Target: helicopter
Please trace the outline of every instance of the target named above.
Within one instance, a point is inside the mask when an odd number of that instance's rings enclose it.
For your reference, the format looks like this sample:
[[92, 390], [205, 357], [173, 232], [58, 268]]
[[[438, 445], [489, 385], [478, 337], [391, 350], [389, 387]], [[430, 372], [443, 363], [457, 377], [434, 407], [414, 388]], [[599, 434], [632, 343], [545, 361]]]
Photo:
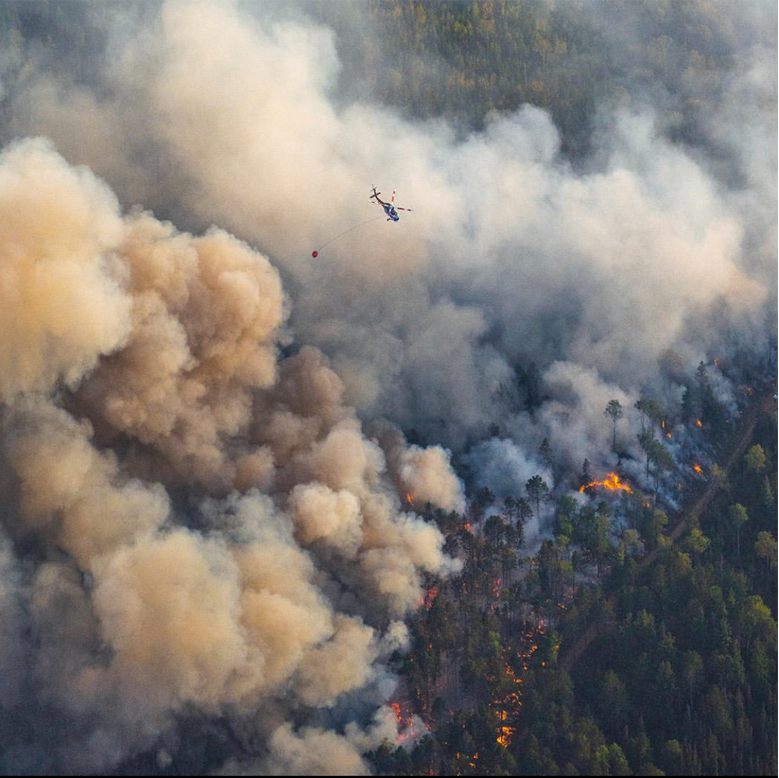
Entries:
[[373, 193], [369, 199], [382, 206], [387, 217], [387, 221], [391, 221], [398, 222], [400, 217], [397, 212], [399, 210], [407, 211], [411, 212], [413, 209], [395, 205], [395, 198], [396, 190], [393, 190], [390, 202], [382, 201], [379, 196], [381, 193], [376, 191], [376, 186], [372, 187]]
[[[387, 221], [399, 222], [398, 210], [407, 211], [411, 212], [413, 209], [395, 205], [395, 198], [396, 190], [393, 190], [392, 196], [390, 202], [386, 202], [381, 200], [375, 186], [371, 187], [373, 192], [369, 199], [377, 204], [381, 205], [387, 217]], [[366, 224], [382, 217], [378, 216], [362, 222], [343, 231], [327, 241], [312, 252], [311, 256], [316, 259], [319, 255], [319, 252], [326, 246], [348, 233], [361, 227]]]

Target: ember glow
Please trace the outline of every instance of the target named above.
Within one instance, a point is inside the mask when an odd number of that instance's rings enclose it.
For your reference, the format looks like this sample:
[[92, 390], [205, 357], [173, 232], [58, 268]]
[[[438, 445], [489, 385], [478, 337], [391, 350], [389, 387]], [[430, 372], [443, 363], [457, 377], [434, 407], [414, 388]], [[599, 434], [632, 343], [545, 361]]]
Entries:
[[398, 732], [396, 745], [403, 746], [413, 741], [418, 735], [414, 723], [414, 717], [406, 705], [404, 711], [404, 706], [399, 702], [392, 702], [391, 706], [397, 721], [397, 726]]
[[695, 464], [693, 467], [694, 471], [699, 474], [701, 474], [704, 472], [699, 464]]
[[498, 715], [501, 723], [497, 740], [498, 744], [504, 748], [507, 748], [510, 744], [512, 737], [516, 731], [516, 728], [511, 726], [506, 725], [507, 712], [505, 710], [501, 710]]
[[[496, 740], [501, 747], [508, 749], [516, 732], [515, 724], [522, 704], [522, 687], [523, 681], [522, 674], [529, 669], [531, 659], [539, 647], [539, 636], [545, 635], [545, 623], [542, 621], [535, 625], [528, 624], [526, 629], [521, 633], [519, 650], [511, 656], [504, 656], [505, 693], [493, 702], [498, 716], [498, 724]], [[559, 645], [554, 648], [559, 649]]]
[[626, 484], [622, 482], [617, 474], [612, 472], [607, 475], [604, 480], [591, 482], [588, 484], [583, 486], [578, 490], [584, 493], [587, 489], [598, 486], [603, 487], [610, 491], [624, 491], [632, 494], [632, 489]]

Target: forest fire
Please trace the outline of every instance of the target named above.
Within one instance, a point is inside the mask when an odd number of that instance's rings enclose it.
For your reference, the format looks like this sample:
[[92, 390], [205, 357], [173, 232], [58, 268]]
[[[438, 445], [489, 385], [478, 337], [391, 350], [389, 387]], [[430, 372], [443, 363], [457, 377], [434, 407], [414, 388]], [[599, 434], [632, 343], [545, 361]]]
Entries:
[[779, 717], [777, 669], [776, 222], [777, 180], [770, 169], [776, 132], [777, 7], [771, 2], [432, 2], [296, 3], [160, 0], [114, 4], [7, 2], [0, 6], [0, 128], [0, 322], [0, 591], [0, 737], [0, 773], [352, 775], [775, 774]]
[[399, 702], [392, 702], [391, 705], [397, 721], [398, 728], [397, 745], [402, 745], [411, 741], [416, 737], [414, 722], [414, 716], [409, 712], [404, 712], [403, 708]]
[[499, 730], [499, 734], [497, 738], [497, 742], [501, 747], [506, 748], [510, 745], [512, 737], [516, 731], [516, 728], [505, 724], [507, 716], [507, 712], [505, 710], [501, 710], [498, 714], [501, 725]]
[[402, 745], [413, 742], [419, 737], [421, 732], [431, 729], [419, 717], [414, 714], [410, 702], [406, 701], [400, 702], [394, 702], [390, 703], [393, 712], [398, 724], [396, 745]]
[[600, 486], [610, 491], [624, 491], [628, 493], [632, 493], [632, 488], [622, 482], [617, 474], [612, 472], [607, 475], [606, 478], [600, 481], [594, 481], [579, 488], [579, 492], [584, 492], [588, 489], [593, 487]]
[[[503, 748], [509, 747], [516, 732], [516, 727], [508, 723], [515, 718], [522, 705], [522, 693], [521, 688], [524, 680], [519, 674], [528, 670], [531, 657], [539, 648], [538, 637], [544, 635], [544, 622], [535, 625], [529, 626], [522, 634], [523, 647], [515, 653], [512, 660], [504, 661], [505, 678], [507, 691], [493, 703], [497, 711], [498, 723], [496, 742]], [[520, 665], [515, 669], [516, 661]]]

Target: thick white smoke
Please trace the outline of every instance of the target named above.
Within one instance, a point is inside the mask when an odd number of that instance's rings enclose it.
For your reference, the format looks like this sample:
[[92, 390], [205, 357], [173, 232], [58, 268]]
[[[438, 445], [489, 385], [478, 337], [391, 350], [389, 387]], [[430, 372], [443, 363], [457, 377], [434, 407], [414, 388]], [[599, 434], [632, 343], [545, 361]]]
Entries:
[[73, 386], [97, 361], [98, 357], [114, 349], [125, 338], [129, 325], [129, 302], [121, 293], [116, 279], [109, 273], [107, 250], [120, 239], [122, 229], [115, 196], [87, 170], [75, 170], [61, 161], [52, 162], [46, 142], [36, 142], [12, 147], [4, 153], [0, 173], [0, 231], [4, 247], [4, 261], [0, 269], [0, 324], [3, 334], [0, 344], [0, 397], [6, 402], [23, 392], [52, 389], [59, 379]]
[[[140, 212], [123, 217], [108, 188], [83, 169], [72, 168], [43, 140], [17, 142], [0, 160], [5, 226], [0, 244], [5, 310], [13, 314], [5, 343], [2, 428], [3, 526], [22, 554], [18, 559], [3, 534], [1, 607], [6, 627], [1, 645], [6, 716], [35, 717], [45, 705], [61, 715], [48, 752], [9, 749], [7, 766], [37, 771], [109, 769], [139, 749], [150, 748], [184, 713], [247, 716], [271, 703], [286, 711], [329, 708], [386, 675], [385, 659], [398, 644], [398, 621], [422, 598], [422, 573], [447, 574], [456, 564], [443, 555], [440, 532], [403, 508], [406, 492], [446, 508], [462, 507], [462, 488], [441, 448], [409, 448], [396, 436], [383, 447], [365, 434], [353, 410], [342, 403], [343, 385], [318, 351], [309, 347], [279, 364], [278, 349], [288, 309], [277, 272], [265, 257], [219, 229], [195, 238]], [[361, 755], [335, 731], [320, 733], [323, 764], [342, 748], [358, 766]], [[272, 727], [261, 727], [252, 734], [273, 753], [284, 738], [304, 738], [287, 725], [271, 738]], [[22, 688], [32, 688], [32, 703], [19, 697]], [[23, 638], [26, 630], [36, 634], [35, 647]]]
[[[55, 136], [67, 154], [109, 175], [120, 191], [139, 192], [139, 173], [125, 151], [137, 144], [138, 112], [149, 118], [140, 135], [173, 172], [161, 179], [157, 167], [148, 172], [146, 202], [166, 193], [172, 208], [206, 225], [214, 221], [267, 250], [286, 276], [296, 298], [291, 321], [299, 338], [326, 351], [346, 383], [347, 398], [365, 415], [389, 415], [397, 424], [458, 448], [517, 410], [510, 391], [516, 366], [562, 360], [592, 368], [633, 397], [657, 376], [657, 359], [672, 347], [693, 366], [719, 343], [717, 332], [701, 337], [698, 322], [715, 305], [723, 305], [727, 321], [749, 333], [762, 324], [775, 287], [775, 195], [764, 175], [775, 133], [771, 97], [776, 69], [762, 49], [748, 51], [744, 68], [732, 71], [733, 97], [710, 120], [718, 136], [739, 147], [730, 157], [743, 183], [727, 186], [702, 156], [670, 143], [659, 130], [659, 118], [647, 104], [625, 105], [604, 118], [597, 166], [577, 173], [559, 156], [559, 136], [547, 114], [529, 106], [510, 116], [495, 117], [484, 132], [458, 139], [444, 124], [412, 124], [377, 106], [337, 102], [338, 65], [332, 32], [310, 24], [264, 20], [259, 5], [256, 19], [232, 4], [167, 2], [156, 29], [125, 46], [110, 83], [118, 99], [92, 99], [89, 125], [77, 135], [99, 132], [104, 140], [93, 154], [70, 141], [74, 101], [64, 89], [50, 90], [51, 74], [30, 87], [21, 117]], [[310, 250], [374, 213], [366, 196], [372, 183], [398, 188], [401, 201], [417, 209], [398, 224], [372, 223], [332, 244], [313, 262]], [[734, 137], [733, 125], [744, 122], [742, 81], [750, 96], [750, 144]]]
[[[546, 437], [558, 468], [612, 467], [616, 461], [606, 403], [617, 398], [627, 411], [616, 429], [617, 449], [642, 463], [633, 404], [642, 392], [677, 402], [681, 376], [659, 376], [658, 364], [672, 349], [688, 367], [737, 345], [774, 343], [776, 280], [776, 45], [748, 32], [721, 104], [709, 110], [705, 127], [718, 157], [668, 141], [659, 109], [640, 99], [602, 108], [595, 154], [576, 170], [560, 153], [560, 135], [546, 112], [531, 106], [489, 119], [485, 131], [462, 135], [441, 122], [413, 123], [376, 103], [352, 102], [341, 93], [335, 32], [265, 4], [170, 0], [142, 28], [111, 26], [109, 66], [98, 88], [77, 85], [66, 75], [32, 62], [5, 105], [15, 135], [50, 137], [13, 143], [0, 158], [0, 394], [3, 405], [0, 485], [7, 503], [0, 536], [0, 614], [9, 625], [0, 640], [6, 707], [26, 721], [51, 720], [47, 757], [35, 737], [0, 729], [6, 765], [36, 771], [108, 768], [143, 750], [174, 744], [174, 722], [188, 715], [227, 716], [245, 752], [225, 769], [296, 773], [367, 771], [362, 755], [392, 729], [390, 716], [367, 727], [346, 723], [339, 701], [366, 694], [371, 711], [384, 701], [385, 657], [401, 642], [399, 620], [418, 603], [423, 573], [452, 571], [438, 532], [404, 508], [432, 503], [448, 511], [464, 508], [464, 489], [450, 466], [450, 451], [499, 496], [520, 493], [531, 474], [554, 477], [537, 452]], [[367, 199], [372, 183], [416, 210], [394, 225], [378, 219], [328, 245], [314, 261], [311, 250], [379, 212]], [[527, 413], [522, 374], [538, 366], [537, 408]], [[333, 712], [338, 724], [302, 726], [311, 710]]]

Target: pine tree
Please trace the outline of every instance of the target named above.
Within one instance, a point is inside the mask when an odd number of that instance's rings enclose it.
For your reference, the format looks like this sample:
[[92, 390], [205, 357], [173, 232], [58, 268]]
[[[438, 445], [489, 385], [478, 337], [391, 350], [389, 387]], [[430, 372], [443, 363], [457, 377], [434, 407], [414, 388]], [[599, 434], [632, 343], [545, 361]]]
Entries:
[[624, 412], [623, 406], [621, 404], [617, 399], [611, 399], [608, 403], [606, 409], [604, 410], [604, 414], [612, 419], [613, 430], [612, 441], [612, 448], [615, 448], [616, 440], [616, 429], [617, 421], [623, 416]]

